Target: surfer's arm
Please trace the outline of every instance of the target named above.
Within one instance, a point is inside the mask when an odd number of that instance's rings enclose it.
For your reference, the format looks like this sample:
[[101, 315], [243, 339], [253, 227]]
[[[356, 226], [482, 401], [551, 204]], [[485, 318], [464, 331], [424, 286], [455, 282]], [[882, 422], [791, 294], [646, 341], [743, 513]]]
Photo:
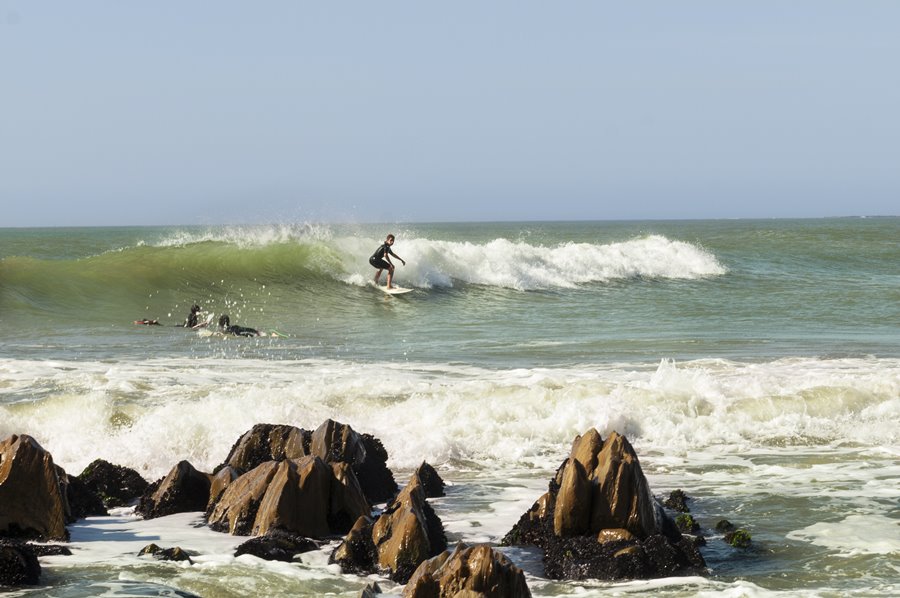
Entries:
[[391, 256], [395, 257], [399, 260], [405, 265], [405, 261], [399, 256], [396, 254], [388, 247], [388, 248], [386, 255], [387, 258], [387, 254], [391, 255]]

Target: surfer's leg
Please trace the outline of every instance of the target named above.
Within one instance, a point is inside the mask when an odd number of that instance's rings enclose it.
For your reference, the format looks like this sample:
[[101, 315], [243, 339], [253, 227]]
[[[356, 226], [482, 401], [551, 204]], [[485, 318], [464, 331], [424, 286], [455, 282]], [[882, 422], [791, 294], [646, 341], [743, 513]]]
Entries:
[[392, 288], [392, 279], [394, 268], [392, 264], [391, 266], [388, 270], [387, 279], [387, 288], [390, 289]]
[[378, 285], [382, 271], [380, 268], [376, 273], [374, 279], [375, 284]]

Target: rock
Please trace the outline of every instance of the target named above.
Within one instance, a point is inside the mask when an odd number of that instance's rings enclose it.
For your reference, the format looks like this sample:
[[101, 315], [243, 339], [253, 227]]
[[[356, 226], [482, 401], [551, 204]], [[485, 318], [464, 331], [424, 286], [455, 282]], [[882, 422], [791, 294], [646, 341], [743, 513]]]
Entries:
[[412, 480], [389, 505], [373, 526], [372, 537], [378, 556], [378, 566], [391, 572], [390, 577], [399, 583], [405, 583], [418, 566], [424, 561], [444, 551], [446, 547], [446, 539], [441, 521], [427, 502], [419, 479], [414, 475]]
[[266, 462], [235, 480], [226, 487], [221, 496], [207, 512], [207, 519], [212, 529], [238, 535], [262, 535], [276, 528], [314, 538], [323, 538], [338, 533], [344, 533], [359, 516], [370, 514], [370, 508], [349, 465], [340, 463], [329, 466], [318, 457], [307, 456], [300, 459]]
[[400, 583], [405, 583], [414, 570], [424, 561], [442, 552], [446, 547], [446, 538], [440, 520], [426, 501], [420, 479], [414, 475], [410, 482], [388, 506], [373, 524], [368, 518], [360, 518], [343, 541], [331, 555], [331, 561], [340, 564], [344, 570], [362, 573], [387, 572], [391, 579]]
[[747, 548], [751, 545], [752, 539], [751, 535], [746, 529], [738, 529], [736, 530], [727, 532], [724, 536], [724, 540], [733, 547], [738, 548]]
[[138, 554], [138, 556], [151, 555], [160, 560], [186, 562], [193, 564], [192, 560], [186, 551], [179, 547], [175, 547], [164, 549], [155, 544], [151, 543], [143, 548]]
[[591, 514], [592, 486], [582, 463], [579, 459], [573, 457], [568, 459], [563, 471], [559, 490], [557, 494], [553, 520], [554, 532], [557, 536], [567, 536], [582, 535], [590, 532], [591, 520]]
[[31, 547], [18, 541], [7, 539], [0, 539], [0, 587], [9, 586], [38, 585], [41, 569], [37, 556]]
[[594, 578], [606, 580], [655, 577], [705, 572], [705, 562], [696, 547], [696, 542], [681, 535], [675, 523], [653, 496], [642, 471], [636, 454], [626, 438], [614, 432], [604, 442], [594, 429], [575, 439], [571, 452], [549, 484], [549, 491], [540, 498], [503, 539], [505, 545], [531, 544], [543, 548], [546, 575], [555, 579], [575, 579]]
[[97, 459], [87, 466], [78, 477], [90, 489], [99, 496], [106, 508], [111, 508], [129, 505], [135, 500], [141, 497], [149, 486], [148, 482], [133, 469], [113, 464], [101, 459]]
[[682, 490], [676, 489], [671, 492], [669, 496], [664, 502], [665, 506], [675, 511], [682, 513], [687, 513], [691, 511], [687, 506], [686, 502], [691, 499]]
[[259, 507], [278, 466], [278, 462], [270, 461], [260, 465], [241, 476], [226, 488], [212, 510], [207, 512], [207, 519], [210, 526], [213, 530], [229, 533], [233, 535], [251, 535]]
[[689, 513], [681, 513], [675, 519], [675, 523], [679, 531], [683, 533], [694, 533], [700, 530], [700, 526]]
[[716, 523], [715, 530], [721, 533], [733, 531], [737, 528], [727, 519], [723, 519]]
[[99, 496], [78, 477], [67, 476], [66, 495], [71, 517], [75, 520], [91, 516], [107, 516], [107, 510]]
[[375, 521], [368, 517], [360, 517], [330, 557], [329, 562], [339, 564], [344, 572], [349, 573], [365, 574], [374, 571], [377, 560], [377, 551], [372, 536], [372, 532]]
[[318, 549], [320, 545], [313, 540], [301, 535], [281, 530], [275, 529], [262, 536], [254, 537], [238, 546], [235, 552], [234, 556], [249, 554], [266, 560], [275, 561], [292, 562], [295, 555]]
[[377, 582], [372, 582], [365, 587], [359, 594], [359, 598], [373, 598], [377, 595], [382, 593], [381, 589]]
[[298, 459], [309, 455], [310, 432], [293, 426], [286, 425], [256, 424], [233, 445], [224, 464], [216, 469], [216, 474], [223, 466], [229, 466], [241, 473], [245, 473], [268, 461], [279, 461], [289, 459]]
[[207, 508], [208, 513], [213, 509], [216, 503], [230, 484], [240, 477], [240, 472], [235, 468], [229, 465], [227, 465], [218, 470], [211, 480], [210, 492], [210, 496]]
[[68, 540], [68, 532], [65, 526], [68, 505], [58, 472], [51, 455], [40, 446], [35, 439], [27, 435], [14, 435], [0, 442], [0, 506], [0, 535], [47, 540]]
[[368, 502], [373, 505], [390, 500], [397, 492], [397, 484], [386, 464], [388, 455], [380, 441], [370, 435], [357, 433], [350, 426], [328, 419], [312, 435], [310, 452], [328, 463], [344, 462], [351, 465]]
[[320, 458], [308, 456], [299, 460], [279, 462], [260, 505], [252, 531], [253, 535], [265, 534], [271, 529], [281, 529], [312, 537], [327, 537], [331, 532], [328, 521], [331, 493], [332, 471]]
[[445, 496], [445, 485], [435, 468], [424, 461], [415, 472], [422, 484], [426, 498], [435, 498]]
[[525, 598], [531, 596], [523, 571], [516, 566], [504, 555], [485, 544], [470, 547], [461, 543], [456, 546], [452, 554], [445, 552], [431, 560], [422, 563], [412, 575], [402, 594], [406, 598], [456, 597], [461, 598], [477, 596], [503, 598]]
[[211, 482], [211, 475], [197, 471], [188, 461], [181, 461], [162, 479], [149, 486], [140, 500], [135, 510], [146, 519], [150, 519], [183, 512], [204, 511], [209, 501]]
[[25, 544], [39, 557], [48, 556], [72, 556], [72, 552], [67, 546], [56, 544], [40, 544], [29, 543]]

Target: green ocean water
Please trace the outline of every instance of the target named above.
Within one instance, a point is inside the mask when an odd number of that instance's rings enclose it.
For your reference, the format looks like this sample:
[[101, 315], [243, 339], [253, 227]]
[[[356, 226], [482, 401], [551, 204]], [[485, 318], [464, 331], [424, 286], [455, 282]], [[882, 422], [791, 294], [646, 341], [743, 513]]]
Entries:
[[[708, 596], [892, 596], [900, 588], [900, 218], [805, 220], [468, 223], [373, 225], [290, 223], [256, 226], [38, 229], [0, 229], [0, 435], [31, 433], [68, 472], [76, 474], [96, 456], [134, 468], [153, 481], [183, 458], [208, 471], [221, 462], [234, 440], [255, 423], [288, 423], [312, 430], [329, 417], [381, 438], [400, 481], [425, 459], [450, 482], [450, 493], [434, 503], [450, 539], [496, 543], [543, 491], [576, 435], [594, 426], [604, 437], [614, 430], [628, 435], [657, 496], [679, 487], [693, 497], [692, 510], [708, 531], [723, 516], [751, 530], [753, 549], [737, 552], [709, 533], [709, 577], [621, 583], [548, 581], [534, 552], [515, 548], [507, 553], [526, 570], [536, 596]], [[34, 595], [165, 595], [175, 589], [210, 596], [252, 595], [355, 596], [367, 581], [329, 568], [325, 551], [284, 567], [232, 558], [233, 538], [205, 530], [189, 518], [144, 522], [121, 512], [115, 518], [82, 522], [72, 529], [76, 557], [45, 559], [45, 584]], [[372, 287], [368, 258], [389, 231], [397, 236], [397, 282], [415, 292], [393, 298]], [[245, 339], [206, 335], [179, 327], [195, 302], [213, 319], [226, 312], [234, 323], [281, 335]], [[147, 535], [195, 549], [200, 567], [167, 566], [134, 557]], [[161, 326], [134, 325], [143, 318], [159, 319]], [[102, 541], [114, 529], [121, 543]]]

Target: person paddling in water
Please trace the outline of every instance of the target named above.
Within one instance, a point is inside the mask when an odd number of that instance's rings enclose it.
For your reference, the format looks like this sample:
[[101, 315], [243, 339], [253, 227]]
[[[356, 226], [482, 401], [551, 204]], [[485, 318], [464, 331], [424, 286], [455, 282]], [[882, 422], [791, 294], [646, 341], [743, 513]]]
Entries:
[[392, 279], [395, 266], [391, 263], [389, 255], [395, 257], [405, 265], [405, 261], [393, 252], [391, 249], [396, 237], [392, 234], [388, 234], [385, 241], [370, 258], [369, 263], [378, 270], [374, 278], [375, 284], [378, 285], [383, 270], [387, 269], [387, 289], [393, 288], [392, 283]]

